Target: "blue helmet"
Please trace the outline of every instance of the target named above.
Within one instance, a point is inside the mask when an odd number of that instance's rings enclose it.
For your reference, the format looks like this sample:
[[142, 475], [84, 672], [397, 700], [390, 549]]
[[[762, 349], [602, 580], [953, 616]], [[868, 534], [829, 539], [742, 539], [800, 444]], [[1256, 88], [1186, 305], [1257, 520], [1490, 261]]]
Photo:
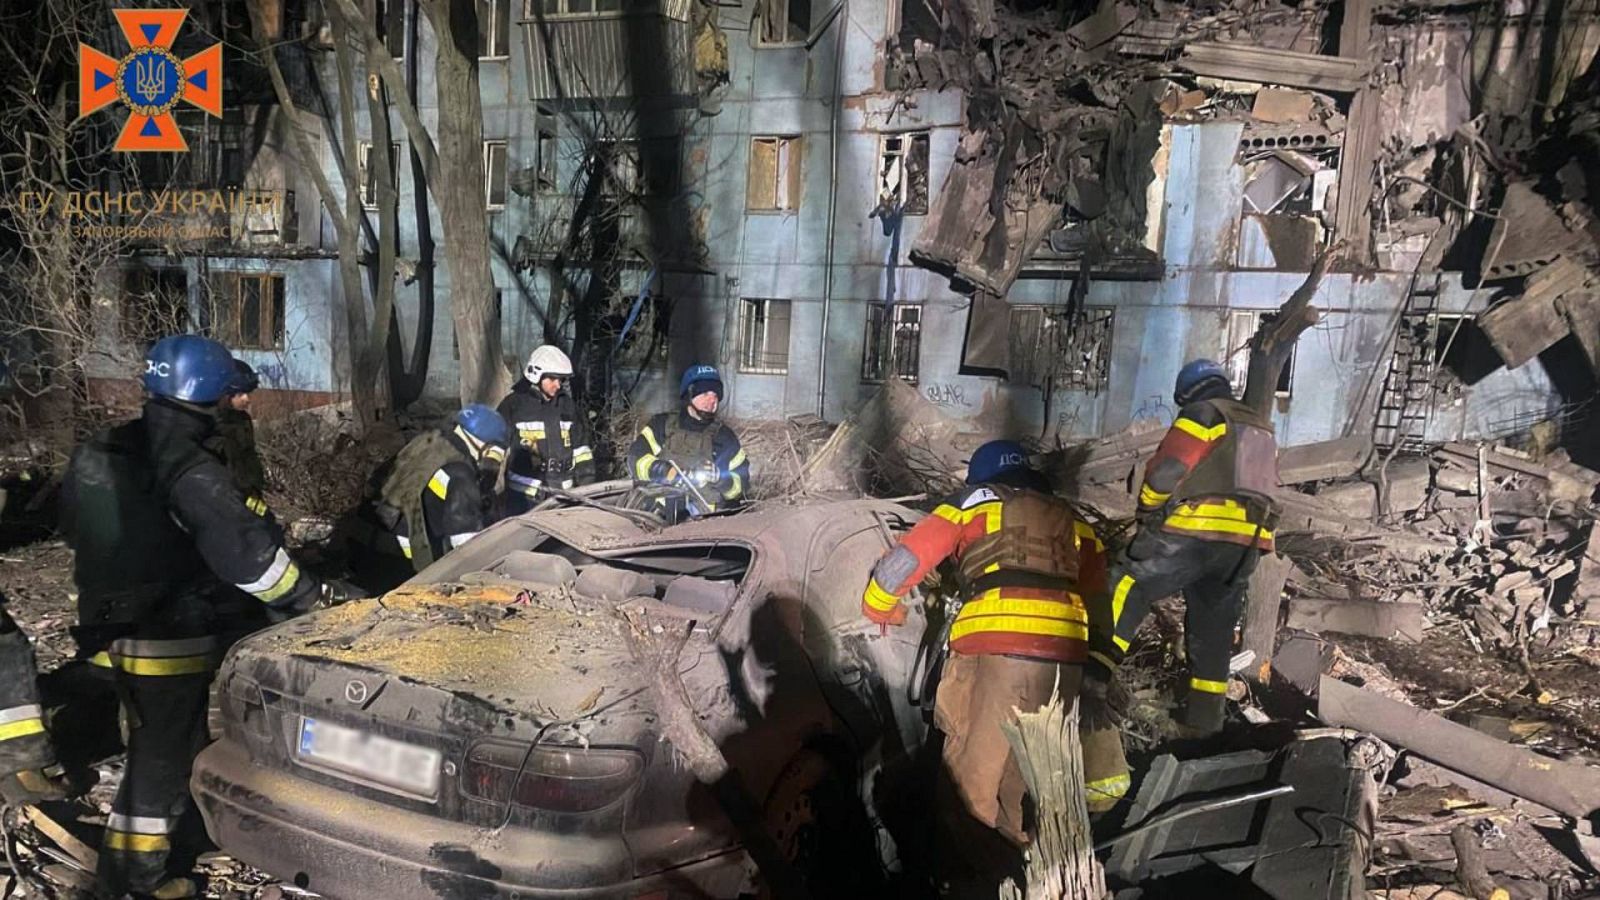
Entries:
[[1220, 364], [1210, 359], [1196, 359], [1183, 366], [1176, 379], [1174, 390], [1174, 400], [1181, 405], [1191, 400], [1206, 383], [1213, 380], [1219, 380], [1223, 383], [1229, 383], [1229, 376]]
[[258, 389], [260, 385], [259, 377], [252, 367], [244, 361], [235, 359], [235, 373], [229, 382], [225, 394], [248, 394]]
[[723, 395], [724, 385], [716, 368], [710, 365], [702, 364], [687, 368], [680, 381], [680, 396], [686, 400], [705, 392], [712, 391], [721, 399]]
[[494, 409], [482, 404], [471, 404], [460, 410], [456, 416], [456, 423], [468, 434], [484, 444], [505, 447], [509, 446], [511, 439], [511, 431], [505, 419]]
[[991, 482], [1005, 474], [1028, 469], [1027, 451], [1020, 443], [1010, 440], [994, 440], [981, 445], [974, 453], [968, 463], [967, 484], [974, 485]]
[[224, 396], [236, 374], [235, 360], [226, 347], [217, 341], [196, 335], [183, 334], [163, 338], [152, 345], [146, 356], [142, 384], [151, 395], [198, 404], [213, 404]]

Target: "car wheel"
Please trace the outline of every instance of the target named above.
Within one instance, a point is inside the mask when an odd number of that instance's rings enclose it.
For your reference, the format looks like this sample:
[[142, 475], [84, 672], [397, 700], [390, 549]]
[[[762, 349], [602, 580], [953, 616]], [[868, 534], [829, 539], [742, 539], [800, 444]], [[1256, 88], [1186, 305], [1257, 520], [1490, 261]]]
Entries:
[[[793, 866], [814, 897], [863, 897], [883, 884], [874, 831], [856, 792], [852, 771], [842, 755], [830, 754], [821, 749], [806, 748], [794, 756], [780, 774], [769, 793], [764, 809], [767, 828], [785, 859]], [[766, 890], [760, 896], [771, 896]]]

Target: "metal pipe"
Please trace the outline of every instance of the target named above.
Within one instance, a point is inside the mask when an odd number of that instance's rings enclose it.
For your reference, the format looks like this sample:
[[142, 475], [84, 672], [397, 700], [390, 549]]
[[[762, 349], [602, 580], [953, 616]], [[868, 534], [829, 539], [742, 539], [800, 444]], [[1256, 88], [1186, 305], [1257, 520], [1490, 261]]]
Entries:
[[835, 78], [833, 86], [833, 105], [830, 129], [830, 161], [829, 176], [830, 182], [825, 243], [825, 275], [819, 344], [817, 387], [817, 417], [825, 419], [825, 403], [830, 316], [834, 277], [834, 247], [838, 185], [839, 139], [839, 124], [843, 102], [842, 78], [846, 23], [848, 22], [848, 0], [841, 0], [838, 6], [839, 14], [833, 18], [839, 23], [835, 54]]

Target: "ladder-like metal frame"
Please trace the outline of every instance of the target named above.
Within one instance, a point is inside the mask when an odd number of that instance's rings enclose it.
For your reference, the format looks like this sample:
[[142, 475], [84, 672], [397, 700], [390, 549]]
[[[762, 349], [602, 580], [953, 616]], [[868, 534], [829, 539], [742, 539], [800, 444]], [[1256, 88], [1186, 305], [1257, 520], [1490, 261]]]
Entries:
[[1439, 300], [1442, 272], [1413, 272], [1407, 296], [1399, 317], [1393, 350], [1380, 395], [1374, 427], [1374, 446], [1381, 451], [1423, 450], [1435, 392], [1433, 353], [1437, 342]]

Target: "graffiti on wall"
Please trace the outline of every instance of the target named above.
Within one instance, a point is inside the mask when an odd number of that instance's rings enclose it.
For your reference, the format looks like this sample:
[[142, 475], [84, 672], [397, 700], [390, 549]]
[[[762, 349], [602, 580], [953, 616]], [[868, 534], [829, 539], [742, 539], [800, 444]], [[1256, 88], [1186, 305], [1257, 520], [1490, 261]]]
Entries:
[[267, 383], [272, 389], [284, 389], [288, 386], [287, 370], [286, 366], [280, 362], [262, 364], [257, 369], [258, 374], [263, 382]]
[[951, 406], [968, 407], [972, 405], [967, 399], [964, 387], [951, 383], [930, 383], [925, 386], [924, 393], [926, 397], [930, 402], [940, 406]]

